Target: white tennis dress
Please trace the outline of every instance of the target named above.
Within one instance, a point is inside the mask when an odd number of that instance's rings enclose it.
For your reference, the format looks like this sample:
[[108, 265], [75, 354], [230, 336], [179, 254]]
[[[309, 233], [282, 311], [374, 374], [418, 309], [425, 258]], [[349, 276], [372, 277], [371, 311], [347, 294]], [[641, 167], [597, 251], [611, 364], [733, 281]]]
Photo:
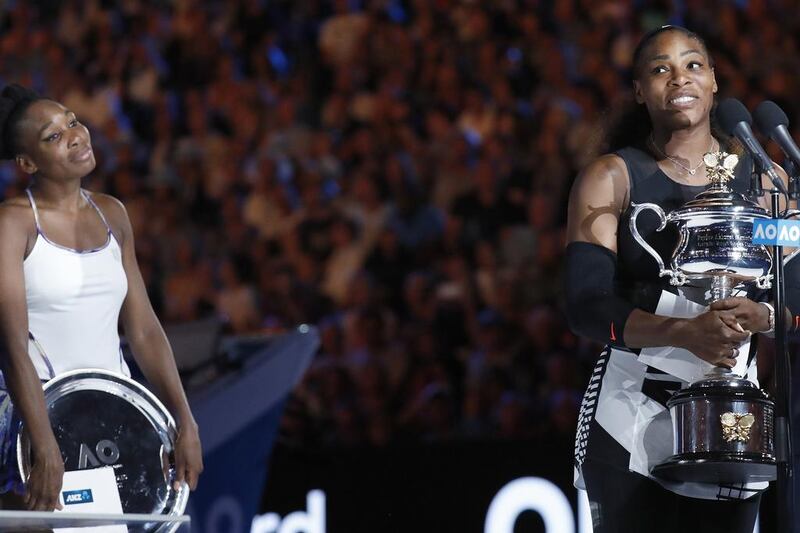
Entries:
[[131, 375], [122, 355], [118, 330], [119, 313], [127, 292], [127, 280], [122, 262], [121, 249], [102, 212], [85, 191], [81, 190], [81, 194], [93, 207], [107, 229], [107, 239], [105, 244], [95, 249], [80, 251], [61, 246], [49, 240], [42, 229], [36, 204], [32, 194], [27, 190], [36, 223], [37, 238], [33, 248], [23, 263], [29, 326], [29, 354], [39, 377], [44, 381], [67, 371], [84, 368], [99, 368]]

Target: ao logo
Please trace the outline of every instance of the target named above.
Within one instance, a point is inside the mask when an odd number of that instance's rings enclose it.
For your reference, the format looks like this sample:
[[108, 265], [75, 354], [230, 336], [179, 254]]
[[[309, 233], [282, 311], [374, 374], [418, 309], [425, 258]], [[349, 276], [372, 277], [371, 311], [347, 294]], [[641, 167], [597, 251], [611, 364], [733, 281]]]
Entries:
[[753, 227], [753, 243], [758, 244], [778, 245], [787, 246], [797, 246], [800, 241], [800, 222], [796, 221], [767, 219], [755, 221]]
[[94, 453], [85, 443], [81, 443], [79, 452], [78, 469], [80, 470], [92, 467], [92, 468], [101, 466], [101, 462], [105, 465], [111, 465], [117, 462], [120, 457], [120, 452], [118, 446], [112, 441], [105, 439], [98, 442], [94, 449]]

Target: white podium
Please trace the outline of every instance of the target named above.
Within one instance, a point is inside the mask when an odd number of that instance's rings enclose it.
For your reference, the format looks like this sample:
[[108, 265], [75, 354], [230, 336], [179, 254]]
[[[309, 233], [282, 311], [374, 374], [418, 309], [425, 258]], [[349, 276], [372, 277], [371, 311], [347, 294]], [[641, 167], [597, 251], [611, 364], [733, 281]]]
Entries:
[[177, 531], [189, 531], [190, 516], [186, 515], [182, 516], [168, 516], [157, 514], [139, 514], [59, 513], [36, 511], [0, 511], [0, 531], [6, 532], [45, 531], [58, 528], [85, 528], [118, 525], [141, 525], [151, 523], [168, 523], [181, 525]]

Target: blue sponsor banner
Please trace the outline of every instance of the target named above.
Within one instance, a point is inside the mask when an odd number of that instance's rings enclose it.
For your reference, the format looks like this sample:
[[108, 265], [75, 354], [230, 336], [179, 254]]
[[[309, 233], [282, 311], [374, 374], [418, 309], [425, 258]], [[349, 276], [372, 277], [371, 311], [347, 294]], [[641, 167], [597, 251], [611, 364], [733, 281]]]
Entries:
[[63, 497], [65, 505], [82, 504], [89, 503], [93, 502], [93, 497], [91, 489], [80, 489], [82, 490], [63, 491]]
[[753, 228], [753, 244], [759, 244], [785, 246], [795, 247], [800, 246], [800, 222], [795, 221], [772, 219], [766, 220], [755, 220]]

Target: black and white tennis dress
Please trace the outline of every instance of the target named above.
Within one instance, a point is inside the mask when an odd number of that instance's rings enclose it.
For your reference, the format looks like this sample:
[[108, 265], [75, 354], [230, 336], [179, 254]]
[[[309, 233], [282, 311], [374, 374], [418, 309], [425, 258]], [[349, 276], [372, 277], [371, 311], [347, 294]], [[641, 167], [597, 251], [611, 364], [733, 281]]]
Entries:
[[[581, 466], [588, 460], [597, 461], [649, 477], [652, 468], [673, 454], [672, 423], [665, 403], [674, 392], [701, 378], [713, 366], [683, 349], [672, 347], [634, 349], [606, 346], [598, 359], [580, 409], [575, 448], [575, 486], [585, 489]], [[618, 234], [617, 292], [640, 308], [657, 315], [688, 318], [705, 311], [704, 296], [698, 289], [671, 287], [667, 278], [659, 278], [656, 262], [634, 239], [629, 228], [631, 207], [620, 217]], [[668, 213], [680, 207], [704, 190], [705, 186], [682, 185], [670, 179], [647, 152], [629, 147], [616, 152], [626, 163], [630, 178], [630, 202], [638, 204], [649, 202], [659, 205]], [[719, 486], [714, 484], [668, 482], [656, 479], [659, 484], [680, 495], [713, 500], [732, 500], [748, 498], [767, 488], [767, 483]], [[678, 232], [671, 227], [656, 233], [659, 221], [654, 212], [644, 211], [637, 218], [637, 228], [646, 241], [668, 262], [676, 242]], [[742, 346], [735, 371], [756, 382], [755, 338], [748, 345]], [[749, 187], [753, 164], [750, 156], [741, 156], [731, 188], [745, 195]], [[757, 300], [764, 296], [753, 291], [748, 296]]]

